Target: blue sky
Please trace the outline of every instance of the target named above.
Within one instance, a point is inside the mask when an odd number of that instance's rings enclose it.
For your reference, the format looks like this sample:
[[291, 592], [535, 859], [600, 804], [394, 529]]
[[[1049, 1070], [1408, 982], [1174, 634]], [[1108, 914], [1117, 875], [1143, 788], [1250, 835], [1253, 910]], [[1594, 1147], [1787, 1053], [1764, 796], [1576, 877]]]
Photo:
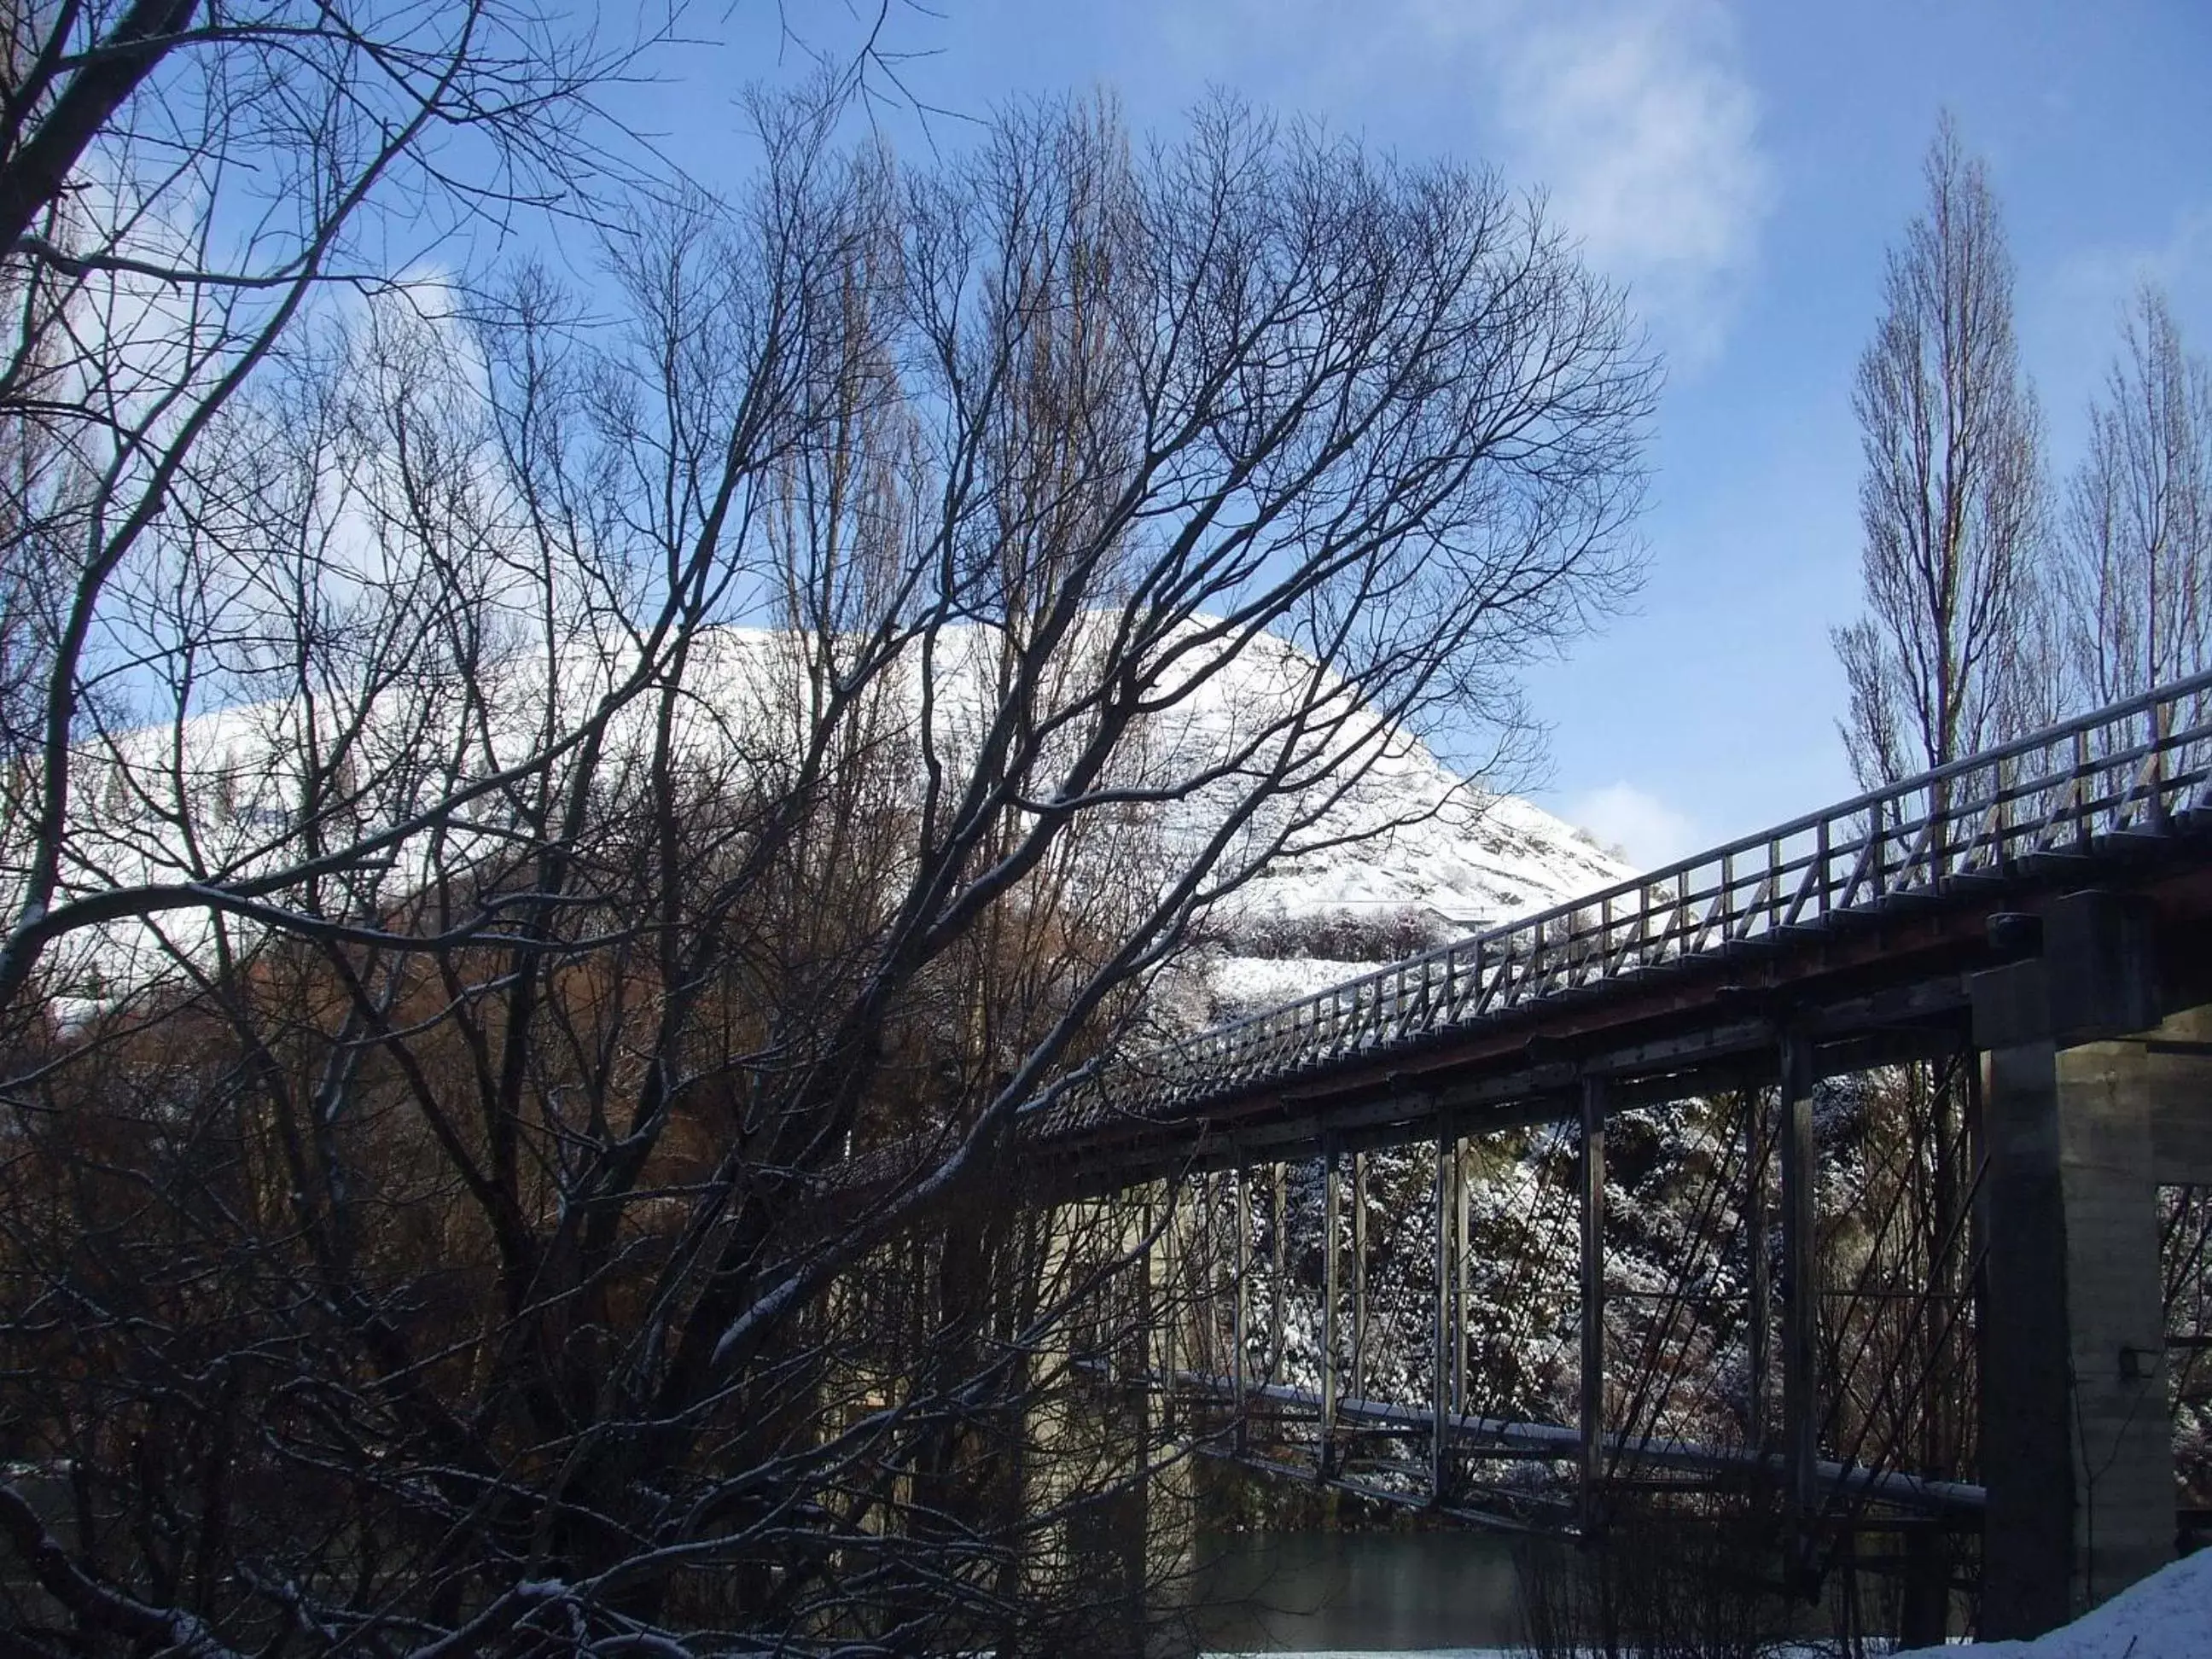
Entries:
[[[1669, 366], [1654, 444], [1647, 585], [1635, 612], [1531, 678], [1538, 707], [1552, 725], [1551, 781], [1538, 798], [1650, 863], [1812, 808], [1852, 789], [1834, 723], [1844, 697], [1827, 633], [1858, 609], [1857, 438], [1848, 389], [1877, 312], [1884, 251], [1920, 203], [1919, 161], [1944, 106], [1990, 166], [2013, 240], [2022, 354], [2045, 407], [2053, 470], [2063, 477], [2117, 339], [2118, 307], [2144, 275], [2165, 284], [2192, 346], [2212, 348], [2212, 0], [1862, 0], [1843, 6], [1747, 0], [1106, 0], [1042, 7], [1002, 0], [930, 0], [932, 12], [894, 3], [884, 27], [914, 95], [949, 112], [932, 124], [954, 146], [964, 116], [1017, 94], [1107, 88], [1138, 129], [1170, 127], [1212, 85], [1407, 153], [1495, 164], [1515, 183], [1542, 187], [1595, 264], [1624, 282]], [[717, 153], [736, 157], [732, 95], [743, 81], [776, 77], [775, 13], [753, 3], [716, 25], [726, 43], [678, 58], [678, 71], [631, 112], [709, 178]], [[787, 0], [783, 17], [814, 46], [835, 50], [856, 14]], [[902, 149], [927, 143], [908, 114], [882, 118]]]

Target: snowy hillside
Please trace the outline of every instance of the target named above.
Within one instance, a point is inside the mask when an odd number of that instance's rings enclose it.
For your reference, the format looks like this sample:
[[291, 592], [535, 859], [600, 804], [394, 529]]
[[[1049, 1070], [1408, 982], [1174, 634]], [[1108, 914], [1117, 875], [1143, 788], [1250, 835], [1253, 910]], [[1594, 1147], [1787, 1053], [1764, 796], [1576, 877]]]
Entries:
[[[1206, 953], [1196, 969], [1204, 990], [1191, 1012], [1201, 1024], [1236, 1017], [1302, 996], [1389, 962], [1626, 879], [1636, 872], [1582, 831], [1518, 797], [1492, 793], [1450, 770], [1418, 736], [1358, 711], [1343, 685], [1296, 647], [1264, 635], [1189, 687], [1186, 699], [1148, 731], [1139, 769], [1185, 774], [1253, 742], [1285, 706], [1316, 700], [1341, 724], [1315, 746], [1345, 757], [1351, 786], [1318, 807], [1314, 791], [1291, 791], [1255, 821], [1248, 844], [1260, 844], [1283, 822], [1313, 819], [1288, 837], [1288, 849], [1216, 905], [1207, 919]], [[1212, 830], [1228, 789], [1209, 788], [1169, 807], [1164, 830], [1170, 844]]]
[[[1201, 648], [1163, 651], [1148, 719], [1103, 783], [1155, 793], [1148, 833], [1163, 875], [1212, 835], [1283, 751], [1285, 708], [1313, 716], [1291, 738], [1291, 783], [1225, 851], [1236, 868], [1283, 837], [1289, 850], [1211, 908], [1194, 997], [1180, 997], [1184, 1018], [1214, 1018], [1291, 997], [1448, 939], [1577, 896], [1629, 873], [1588, 836], [1521, 799], [1483, 794], [1446, 769], [1424, 743], [1370, 715], [1340, 680], [1280, 640], [1209, 641], [1202, 621], [1187, 627]], [[291, 880], [304, 848], [307, 755], [347, 786], [337, 805], [315, 809], [320, 837], [377, 847], [344, 898], [355, 915], [421, 890], [434, 860], [465, 853], [477, 827], [432, 829], [440, 795], [533, 754], [634, 671], [625, 647], [571, 643], [554, 669], [526, 653], [474, 671], [470, 680], [380, 681], [362, 696], [331, 684], [312, 700], [282, 698], [192, 713], [176, 723], [93, 737], [86, 775], [106, 781], [74, 798], [76, 861], [63, 877], [65, 899], [136, 884], [207, 887], [242, 879], [266, 883], [269, 899], [318, 913], [330, 900], [309, 877]], [[670, 738], [688, 765], [739, 787], [805, 741], [810, 664], [791, 636], [730, 626], [707, 629], [691, 643], [684, 700]], [[948, 629], [899, 655], [882, 679], [884, 749], [959, 767], [994, 718], [1000, 636], [974, 625]], [[213, 918], [190, 907], [170, 910], [158, 931], [129, 920], [73, 936], [52, 962], [64, 1000], [95, 1004], [207, 956]], [[1042, 704], [1081, 708], [1097, 679], [1087, 656], [1104, 641], [1079, 635], [1054, 661], [1063, 684], [1040, 688]], [[629, 702], [607, 727], [607, 768], [626, 773], [652, 739], [651, 701]]]
[[1421, 744], [1412, 742], [1379, 765], [1356, 797], [1338, 810], [1341, 821], [1390, 815], [1404, 820], [1373, 836], [1283, 859], [1243, 890], [1217, 919], [1218, 942], [1209, 955], [1212, 1018], [1233, 1018], [1297, 998], [1431, 946], [1560, 903], [1631, 877], [1634, 870], [1582, 831], [1519, 797], [1486, 794], [1456, 777]]

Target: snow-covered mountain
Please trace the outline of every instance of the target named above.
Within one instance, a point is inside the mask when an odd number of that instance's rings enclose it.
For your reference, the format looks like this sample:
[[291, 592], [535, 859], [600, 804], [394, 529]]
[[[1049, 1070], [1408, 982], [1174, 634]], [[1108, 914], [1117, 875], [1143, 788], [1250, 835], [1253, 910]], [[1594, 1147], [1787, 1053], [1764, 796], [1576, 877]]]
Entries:
[[1404, 738], [1327, 822], [1356, 838], [1279, 860], [1241, 891], [1217, 918], [1207, 965], [1212, 1018], [1233, 1018], [1297, 998], [1422, 950], [1580, 896], [1633, 876], [1635, 868], [1580, 830], [1520, 797], [1490, 793], [1455, 774], [1419, 741]]
[[[1205, 918], [1195, 998], [1180, 997], [1184, 1018], [1218, 1018], [1293, 997], [1452, 938], [1579, 896], [1632, 872], [1588, 836], [1521, 799], [1489, 793], [1453, 773], [1423, 741], [1372, 716], [1339, 678], [1282, 640], [1212, 638], [1202, 617], [1167, 652], [1147, 695], [1156, 708], [1104, 782], [1156, 795], [1150, 812], [1161, 871], [1175, 870], [1291, 745], [1293, 786], [1271, 798], [1227, 854], [1235, 868], [1291, 825], [1287, 852], [1214, 904]], [[85, 771], [100, 787], [79, 790], [62, 901], [137, 884], [204, 888], [300, 867], [306, 756], [349, 781], [341, 811], [318, 822], [322, 837], [375, 845], [368, 886], [347, 896], [357, 915], [403, 896], [477, 830], [428, 828], [433, 802], [473, 775], [513, 765], [579, 719], [631, 669], [623, 648], [571, 646], [553, 669], [525, 653], [491, 668], [498, 682], [383, 679], [357, 701], [327, 685], [315, 699], [279, 698], [195, 712], [179, 721], [94, 738]], [[693, 643], [673, 743], [690, 763], [735, 781], [800, 741], [810, 689], [805, 655], [787, 635], [732, 626], [705, 630]], [[927, 657], [912, 647], [886, 676], [890, 740], [958, 768], [994, 714], [1000, 638], [988, 627], [942, 629]], [[190, 905], [167, 912], [159, 933], [128, 919], [70, 939], [56, 989], [94, 1004], [205, 954], [213, 921]], [[1043, 702], [1081, 708], [1103, 628], [1060, 653]], [[623, 768], [652, 740], [651, 700], [629, 704], [607, 730], [607, 765]], [[307, 902], [305, 878], [267, 891], [273, 904]], [[1282, 738], [1285, 708], [1315, 716]]]
[[1479, 799], [1451, 816], [1392, 832], [1381, 839], [1296, 860], [1255, 882], [1250, 903], [1223, 927], [1210, 951], [1212, 1015], [1235, 1018], [1297, 999], [1423, 950], [1580, 896], [1632, 875], [1633, 868], [1595, 844], [1587, 835], [1518, 797]]

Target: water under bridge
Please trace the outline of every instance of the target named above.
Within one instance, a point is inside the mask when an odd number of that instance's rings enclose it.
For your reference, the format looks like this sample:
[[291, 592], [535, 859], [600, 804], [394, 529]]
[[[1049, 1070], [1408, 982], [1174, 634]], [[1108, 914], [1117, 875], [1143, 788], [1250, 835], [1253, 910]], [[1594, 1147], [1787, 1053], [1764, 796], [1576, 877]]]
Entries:
[[[1139, 1367], [1155, 1401], [1216, 1453], [1494, 1525], [1592, 1528], [1625, 1493], [1682, 1487], [1766, 1494], [1810, 1575], [1864, 1538], [1943, 1533], [1936, 1595], [1978, 1576], [1985, 1637], [2047, 1629], [2172, 1558], [2178, 1528], [2168, 1366], [2204, 1339], [2172, 1336], [2160, 1224], [2161, 1189], [2212, 1183], [2212, 675], [2199, 675], [1167, 1048], [1113, 1058], [1030, 1106], [1019, 1134], [1024, 1164], [1054, 1202], [1141, 1200], [1157, 1307]], [[1711, 1145], [1663, 1277], [1624, 1282], [1620, 1217], [1607, 1217], [1607, 1138], [1680, 1103], [1698, 1103]], [[1573, 1410], [1545, 1414], [1488, 1406], [1485, 1382], [1511, 1333], [1481, 1328], [1469, 1277], [1494, 1279], [1514, 1252], [1559, 1265]], [[1815, 1100], [1904, 1060], [1957, 1102], [1886, 1187], [1826, 1149]], [[1424, 1238], [1422, 1397], [1398, 1398], [1373, 1360], [1377, 1255], [1413, 1233]], [[1516, 1146], [1528, 1212], [1512, 1249], [1469, 1235], [1486, 1146]], [[1376, 1164], [1432, 1159], [1419, 1212], [1376, 1210]], [[1848, 1216], [1853, 1199], [1890, 1205], [1909, 1189], [1921, 1206], [1911, 1249], [1881, 1246], [1888, 1215]], [[1297, 1315], [1285, 1251], [1319, 1249], [1318, 1304]], [[1299, 1379], [1285, 1374], [1285, 1322], [1297, 1316], [1316, 1360]], [[1822, 1253], [1822, 1227], [1842, 1210], [1861, 1254]], [[1310, 1200], [1286, 1209], [1286, 1171]]]

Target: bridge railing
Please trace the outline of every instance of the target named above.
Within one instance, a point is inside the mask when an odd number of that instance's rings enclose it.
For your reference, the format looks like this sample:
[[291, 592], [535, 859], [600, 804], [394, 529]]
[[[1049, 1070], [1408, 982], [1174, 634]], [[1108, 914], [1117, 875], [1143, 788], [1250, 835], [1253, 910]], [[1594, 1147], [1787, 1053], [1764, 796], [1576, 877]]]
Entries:
[[1218, 1096], [1399, 1046], [1569, 990], [1729, 951], [1973, 881], [2004, 878], [2038, 860], [2086, 856], [2131, 838], [2160, 836], [2191, 815], [2212, 816], [2212, 672], [2196, 675], [1300, 999], [1123, 1060], [1036, 1103], [1033, 1133], [1061, 1133], [1121, 1115], [1171, 1115]]

